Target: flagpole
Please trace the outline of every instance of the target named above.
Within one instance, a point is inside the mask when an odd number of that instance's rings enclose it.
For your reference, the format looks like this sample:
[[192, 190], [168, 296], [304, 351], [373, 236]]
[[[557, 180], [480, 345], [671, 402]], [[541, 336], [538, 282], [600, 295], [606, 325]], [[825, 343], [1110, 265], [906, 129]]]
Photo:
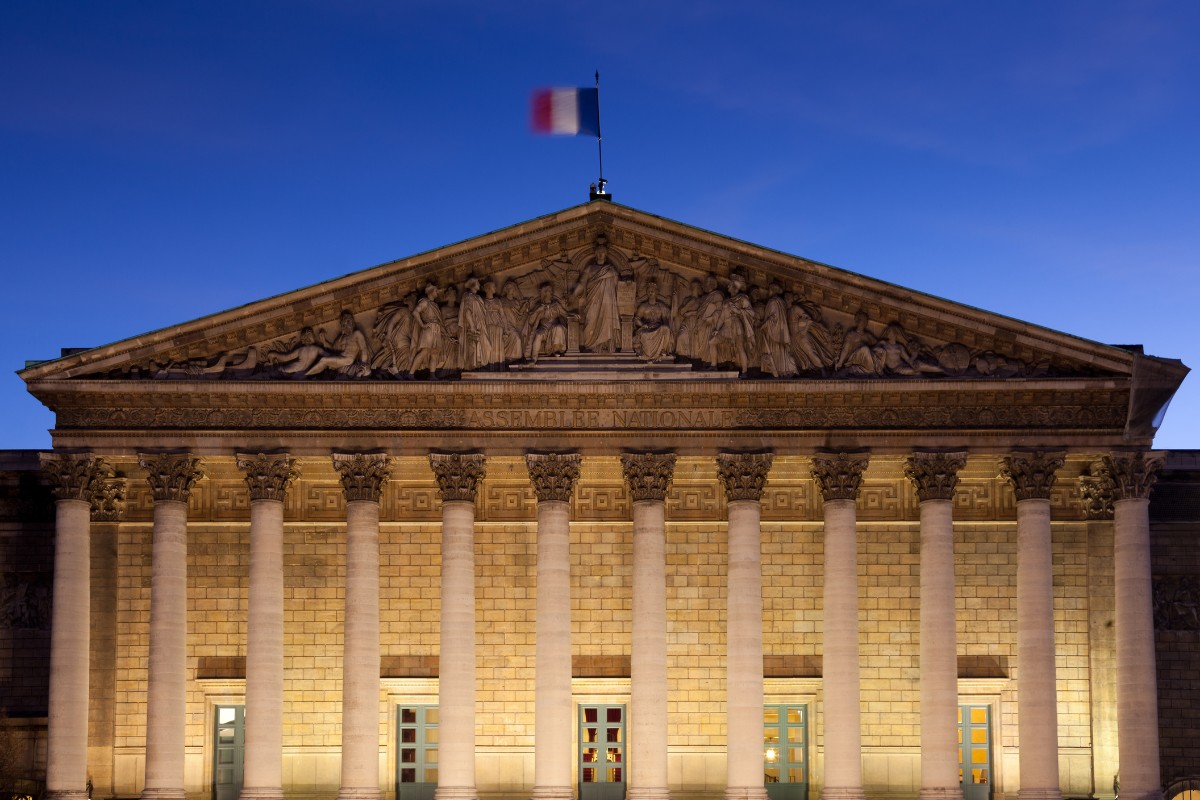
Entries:
[[597, 129], [599, 172], [598, 189], [594, 194], [599, 197], [607, 199], [605, 188], [607, 182], [603, 175], [602, 139], [600, 121], [599, 82], [599, 73], [597, 69], [595, 73], [595, 83], [597, 94]]

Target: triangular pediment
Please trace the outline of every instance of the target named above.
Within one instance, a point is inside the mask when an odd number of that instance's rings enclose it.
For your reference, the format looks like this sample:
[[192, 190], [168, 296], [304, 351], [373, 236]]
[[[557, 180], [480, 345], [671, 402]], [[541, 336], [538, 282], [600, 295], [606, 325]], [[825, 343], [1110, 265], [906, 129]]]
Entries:
[[733, 444], [755, 445], [768, 432], [774, 448], [832, 441], [831, 430], [849, 444], [927, 442], [932, 429], [994, 431], [989, 447], [1024, 441], [1033, 436], [1065, 441], [1150, 442], [1159, 414], [1188, 370], [1177, 362], [1144, 356], [1135, 348], [1109, 347], [602, 201], [577, 207], [249, 305], [26, 368], [21, 374], [32, 393], [57, 412], [56, 442], [87, 447], [93, 434], [133, 443], [128, 430], [149, 441], [150, 431], [312, 431], [335, 443], [351, 441], [337, 431], [433, 431], [429, 441], [475, 446], [480, 427], [526, 431], [503, 445], [558, 446], [561, 430], [590, 427], [597, 440], [632, 426], [646, 446], [684, 448], [699, 430]]
[[30, 367], [21, 374], [28, 381], [80, 378], [121, 380], [381, 380], [528, 375], [553, 371], [557, 376], [650, 370], [663, 377], [688, 371], [715, 372], [755, 379], [852, 378], [858, 379], [1059, 377], [1130, 374], [1135, 354], [932, 297], [804, 259], [761, 248], [610, 203], [592, 203], [443, 248], [183, 324]]

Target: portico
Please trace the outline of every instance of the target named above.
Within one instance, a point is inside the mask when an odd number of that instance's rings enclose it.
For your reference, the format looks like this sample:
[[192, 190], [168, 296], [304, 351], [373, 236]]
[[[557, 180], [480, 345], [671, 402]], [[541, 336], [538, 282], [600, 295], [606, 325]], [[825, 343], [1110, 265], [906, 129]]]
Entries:
[[[88, 775], [112, 775], [108, 794], [171, 798], [214, 796], [226, 770], [215, 708], [245, 706], [238, 793], [254, 800], [300, 795], [356, 798], [749, 798], [905, 796], [933, 800], [969, 792], [1049, 800], [1103, 786], [1092, 741], [1073, 732], [1094, 715], [1087, 686], [1056, 674], [1064, 662], [1078, 675], [1111, 660], [1120, 675], [1149, 675], [1143, 629], [1150, 595], [1145, 497], [1154, 481], [1153, 418], [1187, 371], [1178, 363], [1072, 338], [604, 203], [590, 205], [176, 328], [28, 368], [21, 376], [58, 417], [46, 470], [59, 493], [52, 707], [85, 708], [88, 663], [86, 570], [71, 549], [88, 538], [87, 506], [116, 475], [125, 481], [124, 511], [116, 524], [117, 664], [112, 748], [88, 748], [76, 714], [52, 714], [49, 748], [54, 796], [78, 796]], [[1097, 524], [1112, 526], [1116, 575], [1114, 653], [1090, 652], [1085, 635], [1096, 588], [1070, 564], [1089, 561]], [[1144, 681], [1117, 680], [1121, 762], [1155, 763], [1158, 748]], [[1158, 790], [1153, 770], [1122, 769], [1122, 793], [1152, 799]], [[1093, 520], [1096, 491], [1114, 497], [1115, 524]], [[983, 709], [981, 728], [962, 727], [965, 707]]]

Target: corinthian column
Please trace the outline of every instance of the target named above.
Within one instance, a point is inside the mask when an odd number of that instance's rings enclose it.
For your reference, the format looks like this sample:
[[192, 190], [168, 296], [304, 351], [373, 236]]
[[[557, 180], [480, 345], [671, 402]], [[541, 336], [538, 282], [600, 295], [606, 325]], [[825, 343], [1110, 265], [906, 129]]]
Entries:
[[825, 783], [821, 797], [842, 800], [863, 800], [862, 778], [856, 503], [863, 474], [868, 465], [868, 456], [841, 453], [814, 456], [812, 473], [824, 500], [824, 572], [823, 681], [825, 736]]
[[332, 456], [334, 468], [338, 471], [346, 499], [346, 572], [344, 630], [341, 783], [338, 800], [377, 800], [381, 794], [379, 786], [380, 658], [379, 631], [379, 505], [383, 489], [390, 476], [390, 459], [384, 454], [338, 454]]
[[1119, 754], [1117, 723], [1117, 704], [1115, 638], [1115, 607], [1113, 537], [1115, 490], [1102, 459], [1090, 465], [1085, 475], [1081, 475], [1078, 484], [1086, 526], [1088, 554], [1088, 647], [1093, 787], [1091, 793], [1094, 800], [1112, 800], [1116, 797]]
[[958, 480], [957, 472], [965, 465], [966, 453], [917, 453], [909, 458], [905, 473], [915, 484], [920, 502], [920, 666], [921, 784], [918, 800], [944, 800], [962, 797], [957, 758], [957, 668], [954, 559], [952, 513], [952, 499]]
[[284, 660], [283, 503], [288, 486], [299, 476], [289, 455], [237, 454], [237, 465], [244, 473], [250, 496], [250, 554], [248, 603], [244, 779], [240, 797], [246, 800], [283, 800], [282, 763]]
[[91, 606], [88, 761], [87, 772], [92, 784], [93, 797], [113, 797], [114, 792], [112, 749], [114, 745], [116, 720], [115, 687], [117, 670], [118, 612], [118, 531], [125, 512], [127, 482], [123, 477], [94, 481], [91, 502], [91, 576], [90, 597]]
[[1133, 453], [1112, 453], [1104, 459], [1105, 469], [1115, 488], [1114, 521], [1115, 618], [1117, 676], [1117, 702], [1120, 796], [1124, 800], [1158, 800], [1162, 798], [1160, 765], [1155, 645], [1149, 522], [1149, 495], [1163, 461], [1159, 454]]
[[439, 711], [440, 715], [439, 780], [435, 795], [436, 800], [472, 800], [478, 797], [475, 776], [475, 710], [476, 692], [474, 520], [477, 489], [485, 474], [485, 457], [481, 454], [452, 454], [430, 453], [430, 464], [439, 485], [442, 501], [442, 582], [439, 671]]
[[630, 744], [634, 755], [630, 763], [629, 800], [669, 798], [667, 779], [667, 711], [665, 499], [672, 478], [676, 458], [675, 454], [625, 454], [621, 456], [625, 479], [633, 500], [633, 550]]
[[535, 645], [535, 756], [533, 798], [568, 800], [573, 796], [571, 784], [573, 731], [571, 687], [571, 613], [569, 535], [569, 500], [579, 476], [581, 456], [575, 454], [530, 454], [525, 458], [537, 500], [537, 541]]
[[147, 454], [139, 456], [139, 465], [146, 470], [154, 501], [153, 521], [147, 707], [145, 785], [141, 796], [147, 800], [183, 800], [185, 795], [186, 653], [187, 587], [187, 502], [195, 482], [203, 477], [198, 459], [185, 454]]
[[772, 462], [771, 454], [718, 454], [717, 459], [718, 474], [726, 495], [728, 512], [727, 645], [727, 783], [725, 794], [726, 800], [754, 800], [765, 798], [763, 730], [764, 717], [761, 552], [761, 497]]
[[87, 796], [87, 753], [89, 690], [90, 614], [90, 530], [91, 502], [95, 486], [111, 475], [111, 469], [103, 460], [91, 455], [71, 455], [57, 453], [40, 455], [43, 471], [51, 482], [56, 510], [49, 689], [47, 771], [46, 780], [47, 796], [56, 800], [81, 800]]
[[1017, 533], [1018, 539], [1017, 598], [1018, 730], [1019, 740], [1020, 800], [1059, 800], [1061, 796], [1058, 763], [1058, 738], [1050, 503], [1050, 492], [1055, 480], [1055, 473], [1063, 464], [1062, 455], [1036, 452], [1004, 457], [1000, 475], [1012, 483], [1017, 500]]

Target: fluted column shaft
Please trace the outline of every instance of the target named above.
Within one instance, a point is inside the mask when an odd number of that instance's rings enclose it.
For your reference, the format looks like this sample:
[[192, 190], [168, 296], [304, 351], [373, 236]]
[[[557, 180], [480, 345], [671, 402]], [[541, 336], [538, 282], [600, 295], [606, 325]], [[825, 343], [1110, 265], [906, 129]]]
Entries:
[[569, 539], [569, 498], [579, 474], [580, 457], [576, 455], [529, 455], [527, 463], [537, 498], [537, 584], [535, 617], [535, 756], [533, 798], [568, 800], [573, 796], [571, 784], [573, 730], [571, 684], [571, 605]]
[[47, 796], [64, 800], [86, 798], [89, 683], [90, 622], [90, 541], [92, 484], [109, 472], [103, 462], [91, 456], [47, 455], [42, 456], [43, 469], [51, 481], [56, 499], [56, 526], [55, 533], [48, 718], [48, 741], [46, 782]]
[[1020, 763], [1020, 800], [1057, 800], [1061, 797], [1058, 762], [1058, 738], [1050, 497], [1055, 472], [1063, 463], [1061, 456], [1033, 453], [1006, 457], [1000, 474], [1013, 484], [1017, 499], [1017, 606], [1018, 724]]
[[1120, 796], [1124, 800], [1159, 800], [1162, 796], [1160, 765], [1155, 644], [1149, 520], [1149, 495], [1162, 459], [1136, 454], [1115, 454], [1105, 459], [1116, 488], [1114, 515], [1115, 622], [1117, 675], [1117, 702]]
[[238, 467], [245, 471], [250, 494], [250, 550], [247, 633], [245, 747], [242, 799], [278, 800], [283, 797], [283, 774], [284, 610], [283, 546], [284, 497], [288, 484], [297, 476], [287, 456], [238, 455]]
[[380, 675], [379, 526], [381, 493], [390, 475], [389, 458], [378, 454], [334, 454], [334, 466], [339, 472], [346, 498], [346, 563], [343, 662], [341, 782], [338, 800], [373, 800], [381, 795], [379, 784]]
[[141, 464], [147, 471], [155, 501], [153, 515], [147, 706], [145, 785], [141, 797], [156, 800], [182, 800], [185, 794], [186, 661], [187, 611], [187, 502], [192, 484], [201, 477], [198, 460], [185, 456], [142, 456]]
[[727, 800], [765, 798], [764, 773], [763, 724], [764, 717], [761, 549], [761, 496], [772, 461], [770, 454], [721, 454], [717, 456], [718, 472], [726, 494], [728, 511], [727, 636], [727, 783], [725, 793]]
[[822, 798], [838, 798], [842, 800], [860, 800], [865, 797], [862, 784], [861, 721], [861, 691], [859, 651], [859, 614], [856, 506], [862, 475], [868, 464], [866, 456], [843, 454], [814, 457], [813, 474], [824, 500], [824, 611], [822, 673], [825, 733], [825, 777]]
[[920, 669], [921, 779], [920, 800], [941, 800], [963, 796], [958, 774], [957, 711], [957, 674], [954, 541], [952, 518], [952, 499], [958, 471], [966, 463], [964, 454], [928, 453], [911, 456], [906, 474], [916, 483], [920, 505]]
[[439, 780], [435, 796], [439, 800], [477, 797], [475, 761], [476, 631], [475, 559], [474, 546], [475, 497], [478, 482], [484, 477], [484, 461], [481, 455], [431, 454], [430, 459], [442, 494], [442, 576], [439, 675]]
[[629, 764], [630, 780], [627, 796], [632, 800], [668, 797], [667, 768], [667, 693], [665, 514], [665, 495], [674, 471], [675, 455], [627, 454], [621, 458], [633, 500], [633, 544], [630, 745], [633, 755]]

